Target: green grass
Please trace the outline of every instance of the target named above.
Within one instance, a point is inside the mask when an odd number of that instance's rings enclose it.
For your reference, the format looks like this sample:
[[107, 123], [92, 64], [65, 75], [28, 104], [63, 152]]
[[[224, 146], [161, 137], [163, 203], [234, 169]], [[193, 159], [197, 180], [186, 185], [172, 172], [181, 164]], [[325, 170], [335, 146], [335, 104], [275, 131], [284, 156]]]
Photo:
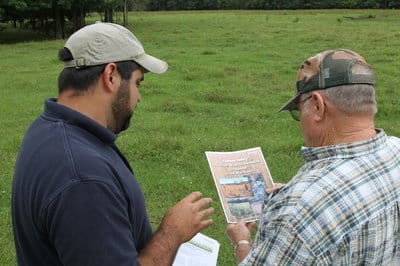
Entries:
[[[296, 172], [302, 161], [298, 151], [303, 142], [298, 123], [294, 122], [288, 113], [276, 113], [277, 109], [293, 95], [296, 71], [304, 59], [322, 50], [339, 47], [358, 51], [374, 67], [377, 78], [377, 97], [379, 105], [379, 112], [376, 118], [376, 125], [385, 129], [391, 135], [400, 135], [400, 128], [397, 122], [400, 115], [400, 96], [398, 72], [400, 68], [400, 21], [399, 11], [393, 10], [332, 10], [326, 11], [251, 11], [130, 13], [129, 26], [143, 43], [147, 52], [168, 61], [170, 65], [169, 71], [164, 75], [147, 74], [141, 90], [142, 100], [136, 112], [129, 130], [120, 135], [117, 143], [131, 163], [144, 192], [152, 224], [155, 230], [166, 210], [191, 191], [198, 190], [214, 199], [214, 225], [203, 232], [221, 242], [219, 265], [231, 265], [235, 263], [231, 246], [225, 234], [225, 220], [204, 153], [207, 150], [227, 151], [261, 146], [274, 180], [278, 182], [287, 182]], [[0, 86], [1, 93], [0, 116], [0, 167], [0, 265], [16, 265], [11, 223], [10, 198], [13, 169], [20, 142], [28, 125], [42, 111], [44, 98], [57, 96], [57, 77], [62, 66], [57, 60], [57, 52], [65, 41], [20, 42], [15, 44], [3, 44], [12, 38], [7, 28], [7, 37], [0, 31]]]

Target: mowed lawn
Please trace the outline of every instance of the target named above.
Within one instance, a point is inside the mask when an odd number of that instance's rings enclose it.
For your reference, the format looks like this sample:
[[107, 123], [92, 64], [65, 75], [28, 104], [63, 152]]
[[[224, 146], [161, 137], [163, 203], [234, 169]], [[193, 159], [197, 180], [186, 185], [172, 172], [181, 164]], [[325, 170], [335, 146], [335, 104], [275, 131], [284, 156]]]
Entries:
[[[166, 210], [190, 192], [196, 190], [214, 199], [214, 225], [203, 232], [221, 243], [218, 265], [235, 265], [233, 250], [225, 234], [226, 222], [204, 153], [209, 150], [229, 151], [261, 146], [275, 182], [288, 182], [303, 162], [298, 151], [304, 142], [297, 122], [291, 119], [289, 113], [277, 113], [278, 108], [293, 95], [295, 74], [304, 59], [322, 50], [333, 48], [349, 48], [362, 54], [375, 70], [377, 78], [377, 95], [379, 110], [376, 119], [376, 126], [385, 129], [388, 134], [400, 136], [400, 128], [398, 120], [400, 116], [400, 79], [398, 74], [400, 66], [400, 15], [398, 10], [312, 10], [308, 11], [237, 11], [130, 13], [129, 27], [144, 44], [146, 51], [169, 62], [171, 69], [164, 75], [147, 74], [141, 89], [142, 100], [135, 112], [130, 129], [118, 136], [118, 145], [130, 162], [146, 196], [148, 211], [155, 231]], [[20, 42], [12, 44], [4, 44], [3, 38], [10, 42], [12, 31], [4, 29], [0, 34], [0, 148], [0, 265], [16, 265], [11, 222], [11, 187], [14, 164], [22, 137], [30, 123], [43, 109], [43, 99], [57, 96], [57, 78], [62, 66], [57, 59], [57, 53], [66, 41], [60, 40]], [[92, 22], [100, 18], [94, 14], [86, 20]]]

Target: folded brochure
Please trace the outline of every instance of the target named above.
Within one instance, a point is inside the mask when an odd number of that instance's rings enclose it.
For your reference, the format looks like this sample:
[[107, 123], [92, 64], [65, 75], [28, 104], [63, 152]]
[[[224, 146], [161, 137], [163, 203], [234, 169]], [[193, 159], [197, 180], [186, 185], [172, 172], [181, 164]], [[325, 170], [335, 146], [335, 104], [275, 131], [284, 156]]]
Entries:
[[211, 171], [225, 215], [226, 219], [228, 223], [235, 223], [242, 218], [246, 221], [254, 221], [259, 219], [261, 214], [264, 201], [268, 200], [269, 196], [265, 189], [273, 187], [273, 181], [266, 162], [260, 147], [229, 152], [206, 151], [205, 152]]

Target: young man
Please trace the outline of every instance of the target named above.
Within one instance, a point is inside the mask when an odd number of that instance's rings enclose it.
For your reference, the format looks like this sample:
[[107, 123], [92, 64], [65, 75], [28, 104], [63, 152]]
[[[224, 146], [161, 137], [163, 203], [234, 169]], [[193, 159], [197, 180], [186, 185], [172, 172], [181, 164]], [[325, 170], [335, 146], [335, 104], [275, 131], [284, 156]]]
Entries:
[[18, 265], [171, 265], [179, 245], [193, 237], [197, 233], [213, 223], [209, 216], [213, 211], [210, 198], [203, 198], [200, 192], [193, 192], [168, 211], [157, 231], [153, 235], [146, 211], [144, 197], [129, 164], [114, 143], [118, 133], [128, 128], [131, 116], [140, 98], [139, 88], [145, 72], [164, 73], [168, 67], [166, 63], [145, 53], [141, 44], [129, 30], [118, 25], [106, 23], [97, 23], [85, 27], [70, 36], [59, 55], [65, 66], [59, 77], [59, 98], [45, 100], [45, 110], [32, 124], [25, 135], [16, 164], [13, 187], [12, 202], [13, 224]]
[[352, 51], [340, 49], [322, 52], [306, 60], [298, 72], [296, 85], [297, 94], [279, 110], [289, 110], [294, 118], [300, 121], [302, 132], [307, 146], [301, 149], [305, 163], [291, 181], [283, 187], [266, 203], [254, 243], [250, 240], [250, 232], [255, 227], [254, 223], [245, 224], [243, 221], [227, 227], [228, 234], [235, 247], [235, 255], [241, 265], [399, 265], [400, 249], [400, 139], [386, 135], [384, 131], [374, 127], [374, 116], [377, 111], [374, 88], [375, 78], [370, 67], [360, 55]]

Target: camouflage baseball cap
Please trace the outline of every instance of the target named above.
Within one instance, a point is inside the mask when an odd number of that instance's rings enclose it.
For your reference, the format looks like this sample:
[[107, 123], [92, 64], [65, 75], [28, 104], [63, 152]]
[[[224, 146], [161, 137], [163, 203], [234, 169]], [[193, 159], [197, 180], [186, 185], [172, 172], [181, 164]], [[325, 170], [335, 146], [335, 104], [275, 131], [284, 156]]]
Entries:
[[278, 112], [285, 110], [290, 110], [297, 109], [297, 107], [301, 94], [314, 90], [325, 89], [337, 86], [351, 84], [375, 84], [375, 78], [372, 69], [366, 62], [364, 58], [357, 53], [346, 49], [335, 49], [333, 50], [327, 50], [309, 58], [302, 64], [298, 72], [296, 80], [296, 87], [295, 91], [296, 95], [280, 108]]

